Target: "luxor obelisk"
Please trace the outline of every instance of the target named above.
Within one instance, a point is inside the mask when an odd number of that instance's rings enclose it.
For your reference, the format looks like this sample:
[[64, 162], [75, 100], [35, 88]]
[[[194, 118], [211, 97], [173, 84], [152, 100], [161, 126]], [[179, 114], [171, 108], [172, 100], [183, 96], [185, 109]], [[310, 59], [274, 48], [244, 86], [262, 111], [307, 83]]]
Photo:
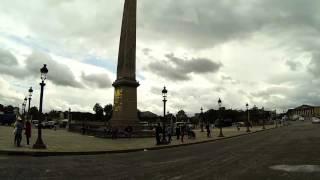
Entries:
[[111, 121], [111, 125], [114, 129], [114, 127], [119, 128], [119, 130], [123, 130], [125, 127], [129, 126], [133, 127], [134, 131], [138, 129], [138, 121], [139, 123], [137, 112], [137, 88], [139, 84], [136, 80], [136, 20], [137, 4], [137, 0], [125, 0], [121, 32], [119, 51], [118, 57], [117, 74], [117, 78], [113, 85], [115, 89], [114, 97], [114, 101], [113, 114]]

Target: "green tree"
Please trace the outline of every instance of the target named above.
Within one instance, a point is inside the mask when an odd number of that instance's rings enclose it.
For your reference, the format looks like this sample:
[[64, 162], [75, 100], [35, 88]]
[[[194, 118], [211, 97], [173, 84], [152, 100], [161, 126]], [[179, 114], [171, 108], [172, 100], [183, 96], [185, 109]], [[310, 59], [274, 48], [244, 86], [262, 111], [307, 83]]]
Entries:
[[39, 111], [37, 107], [34, 106], [30, 108], [30, 115], [32, 119], [39, 120], [40, 116], [39, 115]]
[[0, 111], [4, 111], [4, 105], [0, 104]]
[[107, 104], [109, 105], [105, 105], [103, 109], [103, 110], [105, 114], [106, 121], [108, 121], [112, 118], [113, 108], [112, 104]]
[[51, 110], [48, 114], [48, 117], [50, 120], [59, 118], [60, 114], [59, 112], [55, 110]]
[[10, 105], [6, 106], [4, 109], [5, 113], [10, 114], [14, 113], [14, 107]]
[[102, 121], [103, 119], [103, 111], [104, 111], [102, 106], [98, 103], [96, 103], [93, 108], [94, 113], [95, 111], [96, 117], [97, 122], [98, 121]]
[[182, 121], [186, 122], [188, 118], [188, 117], [185, 112], [184, 110], [182, 110], [178, 111], [178, 113], [176, 115], [177, 121]]

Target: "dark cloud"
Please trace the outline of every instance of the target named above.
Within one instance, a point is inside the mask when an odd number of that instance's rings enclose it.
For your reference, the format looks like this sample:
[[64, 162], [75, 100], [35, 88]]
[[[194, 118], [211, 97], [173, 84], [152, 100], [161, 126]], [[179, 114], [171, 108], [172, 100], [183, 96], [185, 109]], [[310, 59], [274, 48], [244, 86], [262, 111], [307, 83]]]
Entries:
[[[153, 41], [156, 39], [170, 43], [193, 48], [209, 48], [225, 42], [249, 38], [257, 32], [261, 32], [266, 33], [272, 37], [281, 35], [290, 32], [301, 33], [299, 32], [304, 31], [303, 37], [308, 36], [314, 31], [318, 32], [320, 27], [318, 14], [320, 5], [320, 2], [313, 0], [301, 1], [303, 0], [271, 0], [251, 1], [247, 2], [243, 1], [211, 0], [205, 0], [197, 1], [187, 0], [185, 1], [160, 1], [156, 2], [152, 1], [144, 1], [139, 5], [142, 7], [140, 13], [142, 30], [144, 35], [142, 37]], [[308, 30], [308, 35], [304, 34]], [[294, 39], [290, 39], [290, 43]]]
[[288, 60], [287, 59], [286, 64], [292, 71], [296, 71], [297, 69], [301, 64], [298, 62], [296, 62]]
[[233, 80], [232, 77], [223, 75], [222, 74], [221, 79], [227, 81], [232, 81]]
[[53, 60], [50, 56], [43, 53], [38, 52], [34, 52], [25, 60], [26, 66], [19, 66], [15, 57], [10, 53], [0, 49], [0, 73], [12, 76], [16, 78], [23, 79], [30, 77], [36, 78], [40, 77], [40, 68], [42, 68], [43, 64], [47, 64], [49, 71], [48, 76], [48, 80], [52, 81], [55, 85], [68, 86], [78, 88], [82, 88], [84, 87], [81, 83], [76, 80], [74, 75], [72, 71], [65, 65], [59, 63]]
[[252, 96], [261, 98], [265, 99], [269, 99], [272, 96], [278, 95], [285, 96], [287, 95], [287, 92], [291, 89], [284, 87], [274, 86], [276, 87], [270, 87], [264, 90], [258, 91], [250, 94], [252, 95]]
[[82, 79], [87, 85], [92, 87], [93, 86], [99, 88], [110, 88], [111, 86], [111, 81], [108, 75], [109, 74], [91, 74], [87, 75], [84, 73], [82, 73], [81, 77]]
[[142, 49], [143, 54], [147, 56], [149, 55], [152, 50], [148, 48], [143, 48], [145, 49]]
[[172, 54], [167, 54], [166, 56], [167, 60], [160, 62], [153, 62], [148, 65], [147, 69], [148, 69], [153, 72], [160, 76], [167, 78], [171, 80], [179, 81], [184, 80], [189, 80], [190, 78], [190, 74], [192, 73], [199, 74], [214, 73], [218, 72], [222, 65], [221, 63], [218, 63], [206, 58], [193, 58], [189, 60], [176, 57]]
[[311, 61], [308, 67], [309, 72], [311, 72], [315, 77], [319, 79], [320, 77], [320, 70], [319, 72], [320, 66], [320, 52], [318, 53], [314, 53]]
[[0, 49], [0, 65], [10, 66], [17, 65], [18, 65], [18, 61], [17, 60], [12, 54], [12, 53], [3, 49]]
[[26, 63], [26, 69], [28, 70], [29, 74], [35, 77], [39, 77], [40, 73], [40, 68], [44, 65], [42, 64], [47, 64], [48, 70], [49, 68], [48, 76], [48, 80], [52, 81], [54, 84], [64, 86], [68, 86], [78, 88], [82, 88], [84, 87], [81, 83], [76, 80], [74, 75], [73, 73], [68, 66], [59, 63], [55, 61], [48, 55], [43, 53], [38, 52], [34, 52], [27, 58]]
[[24, 78], [28, 76], [25, 69], [24, 69], [20, 67], [17, 60], [15, 56], [8, 51], [3, 49], [0, 49], [0, 73], [12, 76], [19, 78]]

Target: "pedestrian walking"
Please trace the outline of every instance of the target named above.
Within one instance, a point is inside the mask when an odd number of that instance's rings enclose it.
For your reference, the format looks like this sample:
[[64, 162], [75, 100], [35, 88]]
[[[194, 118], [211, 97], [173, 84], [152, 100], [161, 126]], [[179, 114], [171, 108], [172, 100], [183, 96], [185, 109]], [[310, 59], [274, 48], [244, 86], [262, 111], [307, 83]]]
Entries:
[[83, 136], [84, 135], [86, 130], [85, 125], [86, 124], [82, 123], [82, 127], [81, 128]]
[[160, 123], [158, 123], [155, 129], [156, 143], [158, 145], [160, 145], [161, 144], [160, 139], [160, 134], [162, 131], [162, 127], [161, 129]]
[[206, 125], [207, 136], [208, 138], [211, 137], [211, 133], [209, 124]]
[[27, 144], [28, 145], [29, 145], [29, 141], [31, 137], [31, 123], [28, 119], [25, 124], [25, 133]]
[[22, 137], [23, 127], [24, 129], [23, 125], [22, 120], [19, 116], [15, 124], [15, 131], [14, 129], [15, 135], [14, 133], [15, 137], [15, 145], [18, 147], [22, 146], [21, 145]]
[[167, 128], [167, 132], [166, 133], [168, 136], [168, 142], [170, 145], [172, 138], [172, 130], [171, 126], [168, 126]]
[[177, 140], [181, 139], [180, 138], [181, 131], [179, 126], [176, 127], [176, 132]]
[[181, 141], [183, 144], [184, 140], [184, 136], [186, 132], [186, 125], [183, 125], [181, 128]]
[[57, 123], [55, 121], [54, 126], [54, 131], [58, 130], [57, 129]]
[[119, 129], [115, 127], [112, 129], [112, 139], [117, 139], [118, 137]]

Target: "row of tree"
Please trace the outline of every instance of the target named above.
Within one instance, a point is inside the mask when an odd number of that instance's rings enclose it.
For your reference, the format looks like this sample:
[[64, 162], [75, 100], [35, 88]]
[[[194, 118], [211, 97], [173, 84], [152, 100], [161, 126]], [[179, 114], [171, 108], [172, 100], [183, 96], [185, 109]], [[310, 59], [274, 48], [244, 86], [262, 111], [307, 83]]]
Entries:
[[[194, 124], [200, 124], [201, 122], [205, 123], [209, 123], [213, 124], [216, 120], [220, 118], [224, 120], [224, 121], [233, 122], [243, 122], [247, 121], [248, 115], [248, 111], [239, 110], [235, 110], [222, 108], [219, 110], [210, 109], [202, 114], [201, 113], [195, 114], [195, 116], [190, 117], [186, 114], [184, 110], [180, 110], [175, 116], [172, 114], [167, 115], [167, 121], [170, 121], [172, 117], [173, 118], [173, 122], [188, 122], [188, 121]], [[260, 110], [258, 107], [254, 106], [253, 108], [249, 110], [250, 121], [254, 124], [258, 124], [271, 118], [271, 112], [269, 111], [265, 111], [263, 107]]]
[[112, 104], [108, 104], [103, 107], [98, 103], [96, 103], [93, 108], [93, 110], [95, 113], [95, 120], [98, 121], [109, 121], [111, 119], [113, 111], [113, 107]]
[[[202, 114], [200, 113], [194, 115], [196, 116], [189, 117], [184, 110], [179, 110], [176, 115], [172, 114], [167, 114], [166, 118], [168, 121], [173, 120], [173, 122], [190, 122], [196, 124], [198, 124], [202, 122], [207, 123], [214, 123], [219, 118], [220, 118], [234, 122], [246, 122], [248, 115], [248, 111], [227, 109], [222, 108], [219, 110], [210, 109]], [[93, 121], [108, 122], [112, 118], [113, 108], [112, 104], [108, 104], [102, 107], [98, 102], [93, 107], [94, 114], [90, 113], [76, 112], [72, 112], [72, 119], [80, 121]], [[261, 120], [265, 120], [269, 119], [271, 115], [271, 111], [265, 111], [264, 108], [259, 109], [259, 108], [255, 106], [249, 110], [250, 115], [250, 119], [252, 123], [257, 124], [261, 122]], [[141, 121], [145, 121], [154, 122], [161, 120], [160, 116], [158, 116], [150, 112], [147, 112], [152, 115], [147, 115], [138, 110], [138, 116]], [[53, 119], [57, 119], [61, 117], [61, 113], [63, 113], [63, 117], [64, 119], [68, 118], [68, 111], [63, 112], [54, 110], [52, 110], [48, 113], [43, 114], [50, 120]], [[34, 106], [30, 108], [30, 114], [33, 119], [41, 119], [38, 108]], [[6, 106], [0, 104], [0, 111], [7, 113], [14, 113], [14, 107], [10, 105]]]
[[1, 104], [0, 105], [0, 111], [5, 113], [6, 114], [10, 114], [14, 113], [14, 107], [11, 105], [5, 106]]

